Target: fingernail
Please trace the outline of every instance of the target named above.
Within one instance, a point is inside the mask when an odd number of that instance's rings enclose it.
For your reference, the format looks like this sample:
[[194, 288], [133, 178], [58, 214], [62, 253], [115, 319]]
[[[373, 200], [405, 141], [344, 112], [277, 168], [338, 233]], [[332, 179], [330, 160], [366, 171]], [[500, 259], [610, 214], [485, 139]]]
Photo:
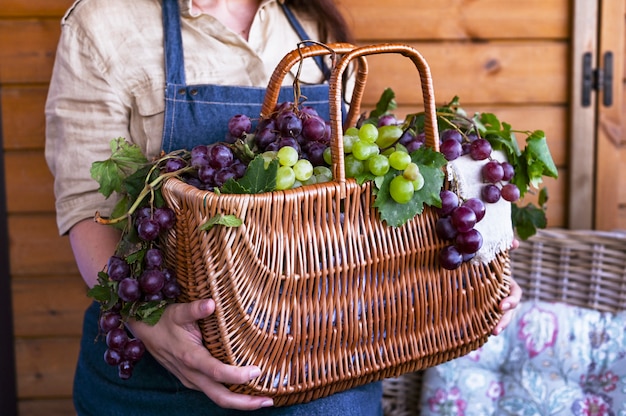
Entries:
[[257, 377], [261, 374], [261, 372], [260, 368], [256, 367], [251, 368], [249, 374], [249, 379], [253, 379]]
[[261, 407], [272, 407], [273, 405], [273, 400], [271, 399], [267, 399], [261, 403]]

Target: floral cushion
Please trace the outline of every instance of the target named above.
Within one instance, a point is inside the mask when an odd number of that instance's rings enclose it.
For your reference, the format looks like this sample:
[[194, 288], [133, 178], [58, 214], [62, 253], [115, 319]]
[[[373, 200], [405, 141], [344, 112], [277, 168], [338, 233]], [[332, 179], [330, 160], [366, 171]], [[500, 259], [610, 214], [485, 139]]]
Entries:
[[421, 404], [422, 415], [463, 415], [467, 416], [508, 415], [561, 415], [626, 416], [626, 311], [617, 314], [605, 313], [558, 303], [534, 302], [520, 305], [513, 321], [501, 335], [491, 337], [484, 346], [468, 355], [429, 369], [425, 372]]

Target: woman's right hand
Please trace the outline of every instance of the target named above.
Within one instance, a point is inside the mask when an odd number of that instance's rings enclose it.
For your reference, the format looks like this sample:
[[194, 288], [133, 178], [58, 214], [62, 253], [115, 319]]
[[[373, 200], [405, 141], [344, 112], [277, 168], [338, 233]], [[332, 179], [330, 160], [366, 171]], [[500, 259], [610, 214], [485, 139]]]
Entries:
[[[202, 342], [202, 337], [197, 321], [211, 315], [215, 309], [215, 303], [211, 300], [202, 300], [189, 303], [168, 305], [157, 325], [152, 326], [139, 322], [132, 322], [127, 325], [135, 336], [143, 341], [147, 349], [164, 367], [175, 375], [186, 386], [203, 392], [220, 407], [250, 410], [272, 406], [272, 400], [266, 397], [249, 396], [232, 392], [222, 384], [242, 384], [256, 377], [260, 372], [255, 366], [241, 367], [227, 365], [212, 357]], [[112, 227], [99, 224], [90, 219], [77, 222], [70, 231], [70, 240], [80, 273], [88, 286], [93, 287], [97, 282], [97, 276], [114, 252], [120, 237], [119, 231]]]
[[243, 384], [260, 375], [260, 368], [253, 366], [240, 367], [224, 364], [212, 356], [202, 342], [202, 334], [196, 321], [209, 316], [215, 311], [215, 304], [211, 299], [169, 305], [156, 325], [152, 326], [139, 322], [131, 322], [128, 326], [135, 336], [143, 341], [147, 349], [159, 363], [172, 373], [188, 388], [202, 391], [220, 407], [244, 410], [252, 410], [273, 405], [271, 398], [246, 395], [232, 392], [223, 384]]

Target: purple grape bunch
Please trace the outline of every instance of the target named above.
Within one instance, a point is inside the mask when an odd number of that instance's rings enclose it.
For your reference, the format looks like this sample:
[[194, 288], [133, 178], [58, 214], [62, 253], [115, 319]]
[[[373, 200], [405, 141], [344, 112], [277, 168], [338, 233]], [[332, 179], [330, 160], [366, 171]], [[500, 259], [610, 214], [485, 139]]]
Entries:
[[174, 271], [165, 265], [163, 252], [155, 242], [160, 235], [173, 227], [175, 223], [175, 213], [168, 207], [153, 208], [148, 205], [139, 209], [133, 214], [132, 219], [139, 239], [145, 244], [145, 253], [139, 267], [132, 266], [124, 257], [116, 254], [110, 257], [107, 264], [106, 273], [110, 281], [114, 282], [118, 299], [117, 303], [110, 309], [101, 311], [99, 322], [100, 331], [105, 335], [107, 348], [104, 355], [104, 360], [107, 364], [118, 367], [118, 376], [124, 380], [130, 378], [136, 364], [142, 357], [145, 351], [145, 347], [142, 341], [129, 335], [124, 326], [122, 310], [127, 308], [128, 304], [139, 302], [151, 302], [174, 301], [180, 294], [180, 289]]
[[456, 269], [463, 263], [473, 258], [483, 245], [483, 238], [480, 232], [474, 226], [484, 218], [486, 211], [485, 205], [481, 199], [473, 197], [462, 202], [455, 193], [449, 190], [442, 190], [440, 194], [442, 205], [439, 211], [439, 217], [436, 222], [435, 230], [438, 237], [450, 243], [439, 252], [439, 264], [444, 268], [450, 270]]

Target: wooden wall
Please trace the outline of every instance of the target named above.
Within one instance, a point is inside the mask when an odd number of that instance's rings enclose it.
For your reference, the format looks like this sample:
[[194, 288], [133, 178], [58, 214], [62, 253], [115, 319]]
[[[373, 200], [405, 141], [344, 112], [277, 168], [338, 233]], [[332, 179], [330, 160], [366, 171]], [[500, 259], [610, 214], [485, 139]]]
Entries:
[[[72, 414], [71, 387], [83, 309], [89, 302], [74, 263], [67, 238], [58, 237], [56, 230], [51, 176], [44, 161], [44, 103], [59, 32], [59, 21], [71, 0], [3, 0], [0, 9], [0, 94], [5, 155], [10, 265], [12, 287], [19, 410], [22, 416]], [[549, 225], [559, 227], [566, 223], [567, 144], [568, 50], [570, 7], [568, 0], [475, 0], [471, 1], [447, 0], [340, 0], [361, 44], [385, 41], [407, 42], [417, 47], [431, 65], [437, 103], [443, 103], [458, 95], [466, 109], [473, 111], [491, 111], [518, 129], [544, 129], [562, 177], [557, 181], [547, 181], [550, 192]], [[415, 70], [401, 57], [372, 58], [367, 98], [370, 105], [385, 87], [390, 86], [396, 91], [404, 113], [420, 107], [419, 90], [414, 88]]]

